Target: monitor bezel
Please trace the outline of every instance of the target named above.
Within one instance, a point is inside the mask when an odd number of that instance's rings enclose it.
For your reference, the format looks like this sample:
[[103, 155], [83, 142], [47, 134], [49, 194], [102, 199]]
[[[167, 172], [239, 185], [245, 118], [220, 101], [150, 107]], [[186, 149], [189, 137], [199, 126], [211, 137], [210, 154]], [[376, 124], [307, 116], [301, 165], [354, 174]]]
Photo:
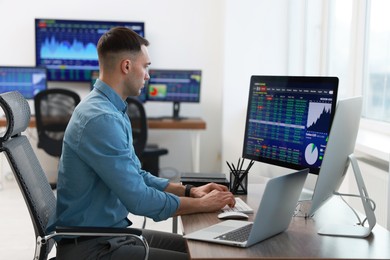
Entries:
[[[0, 69], [4, 68], [5, 69], [34, 69], [41, 70], [45, 73], [46, 77], [45, 84], [45, 88], [40, 91], [42, 91], [48, 89], [47, 69], [47, 68], [40, 66], [0, 66]], [[34, 100], [35, 95], [31, 97], [30, 96], [28, 97], [24, 95], [20, 92], [26, 100]], [[1, 92], [4, 93], [6, 92]]]
[[[93, 24], [115, 24], [110, 28], [117, 26], [142, 26], [142, 30], [143, 35], [140, 36], [145, 37], [145, 22], [139, 21], [131, 21], [109, 20], [98, 20], [76, 19], [70, 19], [48, 18], [35, 18], [34, 24], [35, 58], [35, 62], [36, 66], [42, 67], [46, 67], [41, 63], [42, 59], [39, 54], [38, 41], [37, 32], [38, 34], [38, 23], [41, 21], [49, 21], [78, 23]], [[92, 79], [84, 78], [86, 79], [71, 79], [68, 77], [65, 79], [60, 79], [56, 78], [51, 80], [50, 73], [51, 69], [47, 67], [47, 81], [54, 82], [88, 82]], [[99, 67], [88, 70], [89, 69], [80, 69], [81, 72], [86, 71], [95, 71]], [[61, 69], [56, 69], [57, 71]]]
[[285, 83], [289, 81], [294, 82], [303, 82], [308, 83], [313, 82], [331, 84], [334, 86], [333, 91], [333, 100], [331, 108], [331, 121], [328, 132], [328, 138], [330, 132], [331, 126], [334, 118], [337, 101], [338, 87], [339, 78], [331, 76], [288, 76], [266, 75], [254, 75], [251, 76], [247, 106], [247, 110], [245, 122], [244, 138], [242, 154], [242, 157], [248, 159], [268, 164], [282, 167], [291, 169], [300, 170], [305, 168], [309, 168], [310, 173], [318, 175], [320, 171], [320, 167], [312, 167], [305, 165], [300, 165], [294, 164], [272, 159], [259, 156], [254, 156], [246, 153], [246, 149], [248, 136], [248, 122], [250, 115], [249, 105], [251, 101], [252, 95], [252, 88], [254, 87], [254, 83], [260, 80], [271, 81], [269, 80], [279, 81]]

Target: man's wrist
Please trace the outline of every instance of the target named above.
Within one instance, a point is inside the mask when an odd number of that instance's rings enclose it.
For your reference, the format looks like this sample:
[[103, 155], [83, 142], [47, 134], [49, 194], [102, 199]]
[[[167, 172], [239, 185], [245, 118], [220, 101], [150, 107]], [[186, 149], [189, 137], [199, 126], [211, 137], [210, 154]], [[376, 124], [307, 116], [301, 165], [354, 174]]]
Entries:
[[185, 195], [184, 193], [185, 197], [191, 197], [191, 189], [195, 186], [188, 184], [186, 185], [185, 186]]

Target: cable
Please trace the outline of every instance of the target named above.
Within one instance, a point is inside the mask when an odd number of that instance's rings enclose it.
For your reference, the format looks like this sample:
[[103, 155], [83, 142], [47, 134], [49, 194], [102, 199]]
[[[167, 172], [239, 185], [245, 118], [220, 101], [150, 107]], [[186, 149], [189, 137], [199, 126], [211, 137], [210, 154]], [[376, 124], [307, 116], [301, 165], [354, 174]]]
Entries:
[[344, 198], [343, 196], [355, 197], [362, 198], [370, 202], [369, 204], [371, 208], [372, 211], [375, 211], [376, 207], [376, 204], [371, 198], [364, 196], [363, 197], [359, 195], [352, 194], [348, 194], [336, 192], [334, 192], [334, 195], [338, 195], [344, 202], [352, 211], [355, 215], [359, 221], [358, 225], [364, 226], [364, 225], [367, 220], [367, 215], [363, 221], [362, 221], [357, 213], [349, 204]]
[[334, 192], [334, 195], [344, 196], [355, 197], [362, 198], [370, 202], [371, 210], [374, 211], [375, 211], [376, 207], [376, 205], [375, 201], [368, 197], [364, 196], [363, 197], [359, 195], [352, 194], [348, 194], [336, 192]]
[[352, 211], [355, 215], [359, 222], [356, 224], [361, 225], [363, 226], [363, 223], [360, 218], [356, 211], [354, 210], [344, 198], [341, 194], [336, 194], [340, 196], [340, 197], [343, 201]]
[[305, 219], [308, 218], [307, 207], [306, 205], [305, 207], [305, 205], [307, 201], [298, 201], [298, 203], [296, 205], [294, 212], [293, 217], [304, 217]]

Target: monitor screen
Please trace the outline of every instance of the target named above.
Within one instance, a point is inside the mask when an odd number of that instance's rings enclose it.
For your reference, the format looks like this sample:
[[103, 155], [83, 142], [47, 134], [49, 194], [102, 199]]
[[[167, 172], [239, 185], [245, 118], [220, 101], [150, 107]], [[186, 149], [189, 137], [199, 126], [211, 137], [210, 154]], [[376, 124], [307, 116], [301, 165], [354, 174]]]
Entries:
[[27, 99], [33, 99], [36, 94], [41, 91], [47, 88], [47, 72], [45, 68], [35, 67], [6, 67], [0, 66], [0, 93], [3, 93], [11, 91], [18, 91]]
[[148, 90], [147, 101], [157, 101], [180, 102], [200, 102], [201, 70], [168, 70], [150, 69], [149, 74], [150, 78], [148, 82]]
[[179, 119], [184, 119], [184, 117], [179, 116], [181, 102], [200, 103], [201, 74], [201, 70], [169, 70], [151, 69], [149, 73], [150, 78], [147, 84], [147, 95], [146, 99], [149, 101], [173, 102], [173, 116], [168, 118]]
[[124, 22], [102, 21], [67, 20], [47, 19], [35, 19], [36, 66], [45, 66], [48, 70], [48, 81], [82, 81], [89, 82], [91, 79], [91, 71], [99, 69], [98, 64], [98, 59], [96, 46], [100, 36], [113, 27], [120, 26], [128, 27], [140, 35], [144, 37], [144, 22]]
[[309, 77], [287, 76], [251, 76], [243, 150], [243, 157], [258, 161], [288, 168], [297, 169], [309, 168], [311, 173], [318, 174], [321, 166], [326, 147], [337, 100], [338, 78], [334, 77]]

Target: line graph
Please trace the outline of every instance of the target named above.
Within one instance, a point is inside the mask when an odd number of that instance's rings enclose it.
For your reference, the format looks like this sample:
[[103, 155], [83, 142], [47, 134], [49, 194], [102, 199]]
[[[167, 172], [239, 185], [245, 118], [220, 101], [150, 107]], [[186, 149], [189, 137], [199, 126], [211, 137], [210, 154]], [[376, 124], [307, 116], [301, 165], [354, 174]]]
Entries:
[[308, 117], [306, 126], [308, 131], [325, 132], [327, 132], [329, 128], [330, 124], [331, 108], [331, 104], [327, 103], [311, 102], [309, 103], [308, 116]]
[[74, 59], [83, 60], [97, 60], [96, 44], [90, 42], [86, 44], [74, 38], [72, 41], [58, 41], [53, 35], [53, 37], [45, 39], [42, 44], [40, 51], [40, 56], [45, 59], [66, 59], [70, 60]]

